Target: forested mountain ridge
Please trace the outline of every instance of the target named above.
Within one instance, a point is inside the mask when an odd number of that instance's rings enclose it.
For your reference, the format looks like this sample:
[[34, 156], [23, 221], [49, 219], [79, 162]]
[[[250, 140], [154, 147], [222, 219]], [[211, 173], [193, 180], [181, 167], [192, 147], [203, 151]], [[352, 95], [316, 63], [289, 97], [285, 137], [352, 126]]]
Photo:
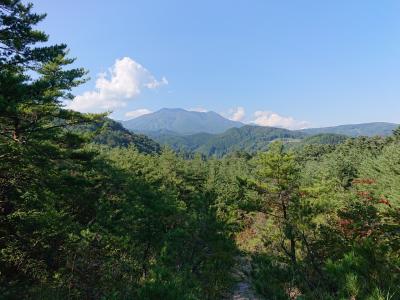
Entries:
[[162, 145], [168, 146], [176, 151], [190, 153], [198, 152], [206, 156], [214, 156], [221, 157], [232, 152], [239, 151], [244, 151], [250, 153], [254, 153], [267, 149], [272, 141], [280, 140], [292, 147], [300, 147], [307, 144], [336, 144], [342, 142], [349, 137], [344, 135], [332, 134], [325, 134], [309, 135], [301, 131], [295, 131], [279, 128], [259, 126], [246, 125], [239, 128], [232, 128], [221, 134], [214, 134], [200, 133], [192, 135], [181, 135], [169, 132], [156, 132], [148, 133], [149, 136]]
[[241, 127], [229, 129], [220, 134], [200, 133], [189, 135], [184, 135], [174, 132], [166, 130], [153, 131], [146, 134], [162, 145], [166, 145], [177, 151], [184, 152], [198, 152], [209, 157], [215, 155], [219, 157], [234, 151], [245, 151], [251, 153], [267, 149], [269, 144], [275, 140], [281, 140], [288, 143], [291, 146], [298, 147], [307, 144], [336, 144], [342, 142], [347, 138], [359, 136], [388, 136], [397, 125], [389, 123], [365, 123], [367, 124], [349, 125], [344, 125], [335, 127], [323, 128], [317, 128], [301, 130], [290, 130], [281, 128], [250, 125], [245, 125]]
[[[103, 115], [80, 113], [63, 107], [64, 101], [74, 99], [71, 90], [85, 81], [86, 70], [70, 67], [74, 60], [69, 58], [66, 45], [47, 45], [48, 36], [36, 27], [46, 16], [33, 13], [33, 6], [18, 0], [0, 1], [0, 138], [0, 299], [63, 299], [216, 300], [242, 296], [233, 292], [235, 285], [244, 286], [233, 273], [239, 269], [246, 273], [245, 288], [262, 299], [293, 300], [310, 299], [383, 300], [400, 299], [400, 127], [389, 136], [347, 138], [333, 134], [310, 137], [304, 133], [272, 128], [247, 127], [229, 130], [230, 134], [219, 138], [225, 146], [246, 140], [246, 136], [256, 137], [263, 141], [280, 140], [253, 154], [234, 152], [221, 158], [194, 155], [187, 159], [169, 150], [139, 152], [133, 136]], [[298, 139], [308, 142], [304, 147], [286, 147], [285, 141]], [[210, 138], [207, 133], [197, 139]]]
[[121, 124], [109, 118], [104, 117], [90, 124], [74, 126], [69, 129], [78, 133], [90, 135], [89, 140], [95, 144], [106, 145], [112, 147], [126, 147], [133, 146], [138, 149], [139, 152], [150, 154], [151, 153], [155, 154], [161, 152], [161, 148], [160, 145], [145, 135], [141, 134], [137, 134], [124, 128]]
[[363, 136], [367, 136], [371, 137], [374, 136], [387, 136], [391, 135], [393, 131], [399, 126], [398, 124], [383, 122], [374, 122], [370, 123], [354, 124], [349, 124], [329, 127], [315, 128], [303, 129], [301, 131], [311, 135], [323, 133], [332, 133], [345, 135], [353, 137]]
[[306, 136], [304, 133], [291, 131], [286, 129], [279, 128], [255, 126], [246, 125], [239, 128], [232, 128], [220, 134], [214, 134], [200, 133], [186, 136], [166, 134], [156, 135], [148, 134], [161, 144], [171, 146], [174, 150], [188, 152], [198, 152], [208, 156], [215, 156], [220, 157], [228, 153], [235, 151], [245, 151], [250, 153], [254, 153], [259, 150], [265, 150], [270, 142], [277, 139], [300, 139]]
[[126, 121], [122, 121], [123, 126], [128, 129], [138, 132], [145, 133], [162, 130], [165, 131], [171, 131], [180, 134], [211, 133], [221, 133], [232, 127], [240, 127], [244, 125], [239, 122], [229, 120], [214, 112], [203, 112], [189, 111], [178, 108], [162, 108], [164, 109]]

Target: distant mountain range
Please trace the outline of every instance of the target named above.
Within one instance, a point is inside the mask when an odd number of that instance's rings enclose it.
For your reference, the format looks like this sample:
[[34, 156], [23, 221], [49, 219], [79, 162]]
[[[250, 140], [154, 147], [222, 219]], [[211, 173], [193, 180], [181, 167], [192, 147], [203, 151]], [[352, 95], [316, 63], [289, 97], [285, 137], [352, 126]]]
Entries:
[[372, 123], [354, 124], [346, 125], [342, 125], [330, 127], [317, 128], [313, 128], [302, 130], [304, 132], [311, 135], [323, 133], [332, 133], [345, 135], [353, 137], [362, 136], [387, 136], [392, 134], [393, 130], [399, 126], [398, 124], [382, 122], [374, 122]]
[[[137, 132], [149, 134], [160, 133], [171, 135], [190, 135], [200, 133], [204, 133], [217, 134], [222, 133], [231, 128], [239, 128], [246, 125], [240, 122], [230, 120], [212, 111], [204, 112], [189, 111], [179, 108], [164, 108], [153, 113], [148, 114], [126, 121], [121, 121], [122, 125], [127, 129]], [[348, 125], [342, 125], [330, 127], [303, 129], [302, 132], [311, 135], [323, 133], [332, 133], [346, 135], [354, 137], [359, 136], [386, 136], [391, 134], [394, 129], [398, 127], [397, 124], [381, 122], [375, 122], [373, 123], [354, 124]]]
[[189, 111], [178, 108], [163, 108], [161, 110], [126, 121], [122, 121], [123, 126], [127, 129], [142, 133], [157, 132], [171, 132], [184, 135], [200, 133], [212, 133], [214, 134], [221, 133], [231, 128], [243, 126], [245, 124], [238, 122], [229, 120], [214, 112], [203, 112]]
[[135, 132], [143, 133], [162, 145], [167, 145], [178, 151], [189, 152], [199, 152], [208, 156], [222, 156], [233, 151], [239, 151], [254, 152], [267, 149], [270, 142], [278, 139], [294, 145], [311, 144], [337, 144], [350, 137], [365, 136], [389, 136], [398, 124], [380, 122], [337, 126], [320, 128], [313, 128], [301, 130], [291, 130], [280, 128], [249, 125], [229, 120], [214, 112], [197, 112], [180, 109], [165, 109], [127, 121], [122, 122], [124, 127]]

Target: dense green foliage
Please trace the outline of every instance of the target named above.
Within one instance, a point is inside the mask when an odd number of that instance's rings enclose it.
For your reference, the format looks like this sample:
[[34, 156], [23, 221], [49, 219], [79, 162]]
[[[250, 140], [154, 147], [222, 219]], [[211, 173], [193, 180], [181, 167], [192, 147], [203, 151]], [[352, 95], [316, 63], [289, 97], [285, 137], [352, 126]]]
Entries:
[[[393, 170], [398, 169], [399, 163], [394, 151], [400, 146], [394, 139], [364, 139], [348, 141], [321, 155], [304, 156], [296, 163], [302, 170], [299, 174], [297, 169], [285, 171], [293, 176], [284, 181], [284, 195], [292, 201], [281, 202], [286, 205], [287, 210], [285, 219], [278, 210], [271, 207], [275, 220], [280, 219], [290, 230], [283, 228], [271, 223], [275, 235], [277, 230], [282, 233], [273, 236], [269, 231], [263, 250], [255, 254], [255, 283], [261, 293], [266, 295], [275, 291], [277, 299], [288, 299], [285, 291], [301, 295], [306, 299], [396, 299], [400, 296], [398, 288], [400, 279], [399, 266], [400, 209], [397, 198], [393, 193], [394, 187], [393, 181], [400, 181], [399, 173], [395, 176]], [[275, 151], [277, 157], [295, 162], [296, 158]], [[391, 167], [382, 162], [387, 159], [390, 151]], [[290, 238], [294, 239], [289, 249], [285, 240]], [[282, 171], [283, 162], [273, 169]], [[389, 177], [392, 182], [390, 186], [384, 183]], [[299, 190], [293, 195], [293, 184]], [[267, 189], [269, 200], [273, 190]], [[271, 164], [271, 158], [267, 161]]]
[[[0, 293], [2, 298], [11, 299], [158, 299], [162, 296], [166, 299], [214, 299], [227, 290], [230, 282], [229, 272], [235, 248], [228, 228], [216, 214], [215, 202], [217, 197], [213, 187], [208, 185], [206, 173], [201, 160], [196, 163], [185, 162], [169, 152], [153, 156], [142, 154], [130, 146], [126, 148], [112, 148], [84, 145], [92, 140], [91, 127], [103, 122], [103, 116], [83, 115], [63, 108], [62, 101], [74, 97], [69, 94], [70, 89], [82, 82], [83, 69], [65, 69], [74, 60], [67, 58], [66, 45], [39, 47], [35, 43], [47, 41], [47, 35], [32, 28], [45, 17], [31, 12], [32, 5], [27, 6], [18, 0], [0, 1], [1, 22], [0, 93], [1, 112], [0, 117]], [[132, 139], [121, 131], [110, 138], [115, 132], [100, 132], [116, 124], [103, 124], [94, 142], [106, 144]]]
[[101, 145], [106, 145], [110, 147], [124, 147], [133, 146], [138, 149], [139, 152], [150, 154], [151, 153], [155, 154], [161, 152], [161, 146], [143, 134], [136, 134], [124, 128], [120, 123], [108, 118], [102, 118], [94, 122], [89, 123], [91, 124], [80, 125], [69, 128], [71, 130], [82, 135], [86, 135], [93, 143]]
[[[215, 149], [192, 149], [214, 157], [205, 158], [199, 153], [185, 159], [169, 149], [162, 150], [146, 137], [134, 135], [103, 115], [89, 115], [66, 110], [62, 101], [73, 98], [69, 91], [83, 81], [84, 69], [66, 69], [74, 61], [68, 58], [65, 45], [38, 47], [36, 43], [47, 41], [47, 35], [32, 28], [45, 17], [32, 13], [32, 7], [17, 0], [2, 0], [0, 7], [0, 298], [6, 299], [222, 299], [229, 296], [234, 286], [233, 268], [240, 255], [252, 258], [252, 278], [255, 289], [265, 299], [400, 299], [400, 127], [389, 137], [364, 137], [347, 139], [337, 135], [321, 135], [310, 137], [282, 129], [267, 129], [247, 126], [231, 130], [229, 136], [219, 134]], [[302, 137], [302, 147], [287, 147]], [[197, 135], [197, 144], [211, 136]], [[251, 144], [253, 138], [261, 143]]]

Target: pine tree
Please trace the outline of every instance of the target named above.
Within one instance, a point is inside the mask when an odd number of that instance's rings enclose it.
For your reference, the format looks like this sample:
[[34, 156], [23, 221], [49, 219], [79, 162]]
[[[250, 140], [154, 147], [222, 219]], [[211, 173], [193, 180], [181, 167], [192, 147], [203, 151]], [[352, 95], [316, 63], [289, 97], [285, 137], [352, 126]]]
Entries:
[[85, 69], [79, 68], [66, 69], [65, 67], [73, 63], [74, 59], [68, 58], [67, 46], [63, 44], [48, 46], [40, 46], [41, 43], [47, 42], [48, 37], [44, 32], [33, 29], [37, 24], [45, 18], [45, 14], [37, 14], [32, 12], [32, 4], [24, 5], [20, 0], [7, 0], [0, 3], [0, 117], [0, 130], [3, 140], [7, 139], [17, 143], [29, 143], [31, 139], [50, 137], [56, 135], [58, 127], [83, 121], [83, 115], [63, 109], [63, 100], [74, 98], [70, 92], [72, 88], [78, 86], [86, 80], [82, 78], [86, 73]]
[[19, 0], [1, 0], [0, 5], [0, 237], [0, 293], [17, 293], [13, 296], [19, 298], [18, 293], [29, 292], [28, 286], [33, 288], [38, 284], [51, 284], [59, 270], [66, 262], [68, 250], [66, 244], [66, 240], [72, 229], [79, 230], [79, 223], [92, 219], [93, 204], [85, 196], [85, 183], [73, 185], [78, 182], [83, 170], [82, 166], [90, 162], [93, 155], [80, 149], [85, 140], [68, 129], [70, 125], [87, 122], [98, 117], [93, 115], [84, 115], [64, 108], [64, 101], [72, 99], [71, 89], [84, 82], [85, 70], [80, 68], [66, 68], [75, 61], [69, 57], [66, 44], [49, 46], [42, 44], [48, 41], [48, 37], [44, 32], [36, 30], [35, 26], [45, 18], [45, 14], [37, 14], [32, 11], [32, 4], [25, 4]]
[[268, 152], [260, 153], [257, 158], [257, 173], [259, 181], [257, 185], [259, 190], [264, 196], [264, 209], [275, 221], [282, 233], [283, 238], [280, 242], [280, 248], [290, 259], [292, 266], [296, 266], [297, 262], [296, 247], [296, 231], [295, 220], [292, 213], [294, 205], [298, 204], [299, 196], [299, 169], [296, 162], [294, 154], [289, 152], [285, 152], [282, 143], [273, 143]]

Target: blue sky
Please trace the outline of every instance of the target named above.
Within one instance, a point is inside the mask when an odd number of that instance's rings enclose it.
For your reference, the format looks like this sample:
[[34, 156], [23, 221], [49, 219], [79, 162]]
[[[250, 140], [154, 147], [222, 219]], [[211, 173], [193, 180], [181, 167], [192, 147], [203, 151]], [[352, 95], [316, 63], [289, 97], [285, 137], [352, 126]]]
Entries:
[[90, 70], [91, 81], [75, 90], [78, 99], [70, 107], [83, 111], [113, 110], [113, 118], [123, 119], [165, 107], [176, 107], [211, 110], [242, 121], [293, 128], [377, 121], [400, 122], [400, 1], [373, 0], [353, 1], [327, 1], [207, 0], [198, 1], [178, 0], [116, 0], [112, 2], [88, 0], [33, 0], [37, 12], [48, 12], [48, 16], [41, 26], [51, 37], [50, 42], [66, 42], [71, 50], [71, 55], [78, 58], [76, 64]]

